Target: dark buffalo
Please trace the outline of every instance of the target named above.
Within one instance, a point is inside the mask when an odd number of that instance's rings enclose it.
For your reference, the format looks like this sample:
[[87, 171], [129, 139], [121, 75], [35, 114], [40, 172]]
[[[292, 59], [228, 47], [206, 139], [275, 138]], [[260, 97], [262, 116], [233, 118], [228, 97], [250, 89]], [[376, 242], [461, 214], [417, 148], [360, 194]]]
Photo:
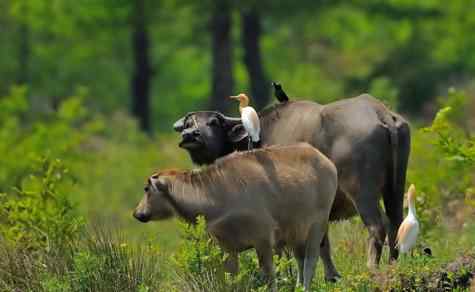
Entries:
[[[291, 144], [297, 142], [308, 142], [329, 157], [337, 167], [339, 181], [337, 194], [331, 213], [331, 220], [345, 219], [359, 213], [369, 232], [368, 266], [375, 266], [379, 263], [386, 234], [382, 212], [379, 202], [382, 196], [389, 225], [387, 232], [390, 251], [390, 260], [397, 259], [398, 253], [395, 244], [395, 237], [403, 216], [403, 198], [410, 147], [410, 129], [408, 123], [399, 115], [389, 110], [379, 101], [369, 95], [365, 94], [360, 96], [323, 105], [308, 101], [291, 101], [275, 105], [260, 113], [261, 127], [261, 140], [263, 145], [280, 144]], [[182, 134], [180, 146], [188, 151], [195, 164], [210, 164], [216, 159], [237, 150], [246, 150], [246, 134], [239, 119], [227, 117], [218, 112], [210, 111], [190, 112], [174, 124], [174, 129]], [[322, 258], [327, 271], [332, 268], [328, 237], [322, 243]], [[336, 272], [326, 271], [327, 276], [337, 276]]]

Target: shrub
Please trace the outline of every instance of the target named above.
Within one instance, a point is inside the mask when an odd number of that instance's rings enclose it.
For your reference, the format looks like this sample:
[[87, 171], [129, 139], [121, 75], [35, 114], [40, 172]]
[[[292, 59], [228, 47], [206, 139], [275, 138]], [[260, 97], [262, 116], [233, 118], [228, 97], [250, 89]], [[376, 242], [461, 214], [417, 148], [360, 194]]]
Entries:
[[113, 234], [113, 233], [104, 229], [97, 228], [91, 233], [89, 233], [85, 240], [79, 243], [72, 254], [72, 264], [67, 273], [67, 279], [72, 291], [156, 291], [160, 288], [161, 276], [159, 265], [161, 263], [158, 257], [158, 251], [152, 246], [131, 246], [120, 233]]
[[[266, 291], [264, 278], [260, 271], [257, 257], [254, 250], [250, 250], [245, 252], [240, 253], [239, 262], [239, 270], [238, 274], [233, 276], [224, 270], [223, 264], [226, 259], [226, 256], [208, 234], [206, 230], [206, 223], [204, 218], [200, 216], [197, 221], [197, 225], [192, 225], [185, 223], [180, 223], [183, 240], [177, 252], [174, 256], [172, 261], [177, 273], [177, 280], [176, 285], [179, 290], [194, 291]], [[292, 258], [274, 256], [274, 262], [276, 273], [276, 280], [280, 291], [294, 291], [296, 283], [296, 277], [295, 266]]]
[[443, 213], [446, 218], [456, 218], [446, 212], [457, 212], [461, 210], [450, 210], [452, 206], [457, 206], [456, 209], [461, 209], [463, 204], [455, 204], [464, 201], [469, 204], [473, 204], [473, 176], [475, 163], [475, 141], [468, 130], [460, 124], [463, 108], [469, 98], [460, 92], [451, 91], [446, 104], [451, 106], [444, 107], [437, 113], [433, 122], [430, 126], [415, 132], [413, 136], [411, 159], [411, 165], [408, 172], [409, 182], [416, 184], [419, 194], [417, 202], [420, 218], [423, 224], [423, 232], [428, 231], [435, 225], [428, 222], [439, 222]]
[[22, 186], [7, 194], [1, 194], [0, 201], [4, 207], [0, 212], [0, 235], [9, 243], [28, 250], [46, 249], [47, 252], [63, 248], [75, 239], [83, 224], [83, 220], [77, 215], [72, 204], [64, 192], [59, 191], [62, 185], [67, 184], [68, 174], [67, 170], [59, 160], [40, 159], [37, 163], [35, 171], [23, 180]]
[[83, 104], [84, 97], [78, 96], [68, 98], [58, 105], [58, 110], [40, 114], [31, 109], [26, 96], [27, 91], [24, 87], [13, 88], [9, 96], [0, 98], [0, 152], [8, 155], [0, 155], [0, 192], [5, 192], [12, 187], [20, 187], [22, 180], [32, 172], [32, 166], [40, 159], [47, 158], [52, 159], [61, 158], [69, 163], [81, 158], [85, 155], [79, 152], [83, 142], [93, 134], [103, 129], [102, 119], [87, 111]]

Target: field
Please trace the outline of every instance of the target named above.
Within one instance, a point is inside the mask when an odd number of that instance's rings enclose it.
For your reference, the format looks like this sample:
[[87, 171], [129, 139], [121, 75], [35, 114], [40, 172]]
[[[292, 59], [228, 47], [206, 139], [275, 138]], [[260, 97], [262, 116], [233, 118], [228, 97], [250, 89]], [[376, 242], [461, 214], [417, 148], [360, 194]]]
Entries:
[[[141, 198], [144, 179], [156, 169], [191, 166], [186, 153], [177, 147], [178, 135], [172, 133], [158, 135], [152, 138], [139, 132], [131, 118], [120, 112], [107, 117], [89, 112], [83, 105], [81, 97], [73, 97], [64, 102], [56, 112], [27, 124], [17, 122], [29, 112], [22, 89], [18, 89], [5, 99], [0, 99], [3, 125], [0, 134], [11, 139], [1, 140], [0, 149], [10, 154], [1, 158], [3, 167], [0, 175], [2, 208], [0, 227], [0, 290], [6, 291], [265, 291], [253, 250], [241, 256], [241, 270], [237, 278], [231, 278], [221, 267], [224, 255], [208, 238], [202, 225], [193, 228], [175, 220], [143, 224], [132, 218], [132, 210]], [[379, 270], [367, 270], [366, 265], [367, 232], [359, 218], [332, 224], [330, 228], [334, 259], [343, 279], [336, 283], [327, 283], [323, 280], [322, 265], [318, 265], [316, 278], [313, 283], [315, 291], [425, 290], [429, 287], [444, 287], [460, 291], [468, 291], [470, 275], [475, 265], [474, 171], [473, 144], [452, 119], [460, 100], [467, 100], [463, 94], [454, 92], [448, 98], [449, 102], [430, 126], [420, 130], [413, 125], [413, 141], [407, 182], [418, 185], [417, 207], [423, 230], [414, 256], [403, 257], [397, 263], [387, 264], [387, 246]], [[295, 285], [295, 267], [292, 260], [285, 257], [276, 259], [280, 291], [292, 291]], [[434, 254], [429, 258], [421, 250], [429, 246]]]

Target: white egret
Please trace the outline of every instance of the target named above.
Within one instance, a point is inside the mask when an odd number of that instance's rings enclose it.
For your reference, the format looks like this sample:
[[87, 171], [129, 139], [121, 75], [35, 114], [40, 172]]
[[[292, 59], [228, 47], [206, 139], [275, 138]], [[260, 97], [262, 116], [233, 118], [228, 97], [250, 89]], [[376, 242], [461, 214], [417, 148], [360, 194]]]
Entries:
[[236, 96], [230, 96], [231, 99], [239, 100], [240, 104], [239, 105], [239, 109], [241, 116], [242, 123], [245, 129], [248, 134], [249, 141], [248, 146], [248, 150], [251, 150], [253, 147], [253, 143], [259, 143], [260, 139], [260, 123], [259, 118], [257, 113], [253, 107], [249, 106], [249, 99], [247, 95], [242, 93]]
[[408, 214], [401, 224], [398, 230], [397, 237], [397, 245], [401, 253], [406, 253], [411, 250], [414, 246], [416, 242], [419, 231], [419, 223], [416, 216], [415, 201], [416, 191], [415, 187], [412, 183], [407, 192], [408, 208], [409, 209]]

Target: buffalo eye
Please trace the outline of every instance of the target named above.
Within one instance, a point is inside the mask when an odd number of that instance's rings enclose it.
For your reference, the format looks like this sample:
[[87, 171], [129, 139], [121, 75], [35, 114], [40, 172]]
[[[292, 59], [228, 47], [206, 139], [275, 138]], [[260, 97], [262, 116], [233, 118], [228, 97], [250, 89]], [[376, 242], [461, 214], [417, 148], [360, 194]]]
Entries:
[[208, 121], [207, 125], [210, 126], [219, 126], [219, 120], [216, 118], [212, 118]]
[[149, 191], [149, 187], [147, 186], [145, 186], [144, 189], [145, 192], [148, 192]]
[[193, 122], [189, 119], [188, 118], [185, 124], [185, 128], [189, 128], [193, 126]]

